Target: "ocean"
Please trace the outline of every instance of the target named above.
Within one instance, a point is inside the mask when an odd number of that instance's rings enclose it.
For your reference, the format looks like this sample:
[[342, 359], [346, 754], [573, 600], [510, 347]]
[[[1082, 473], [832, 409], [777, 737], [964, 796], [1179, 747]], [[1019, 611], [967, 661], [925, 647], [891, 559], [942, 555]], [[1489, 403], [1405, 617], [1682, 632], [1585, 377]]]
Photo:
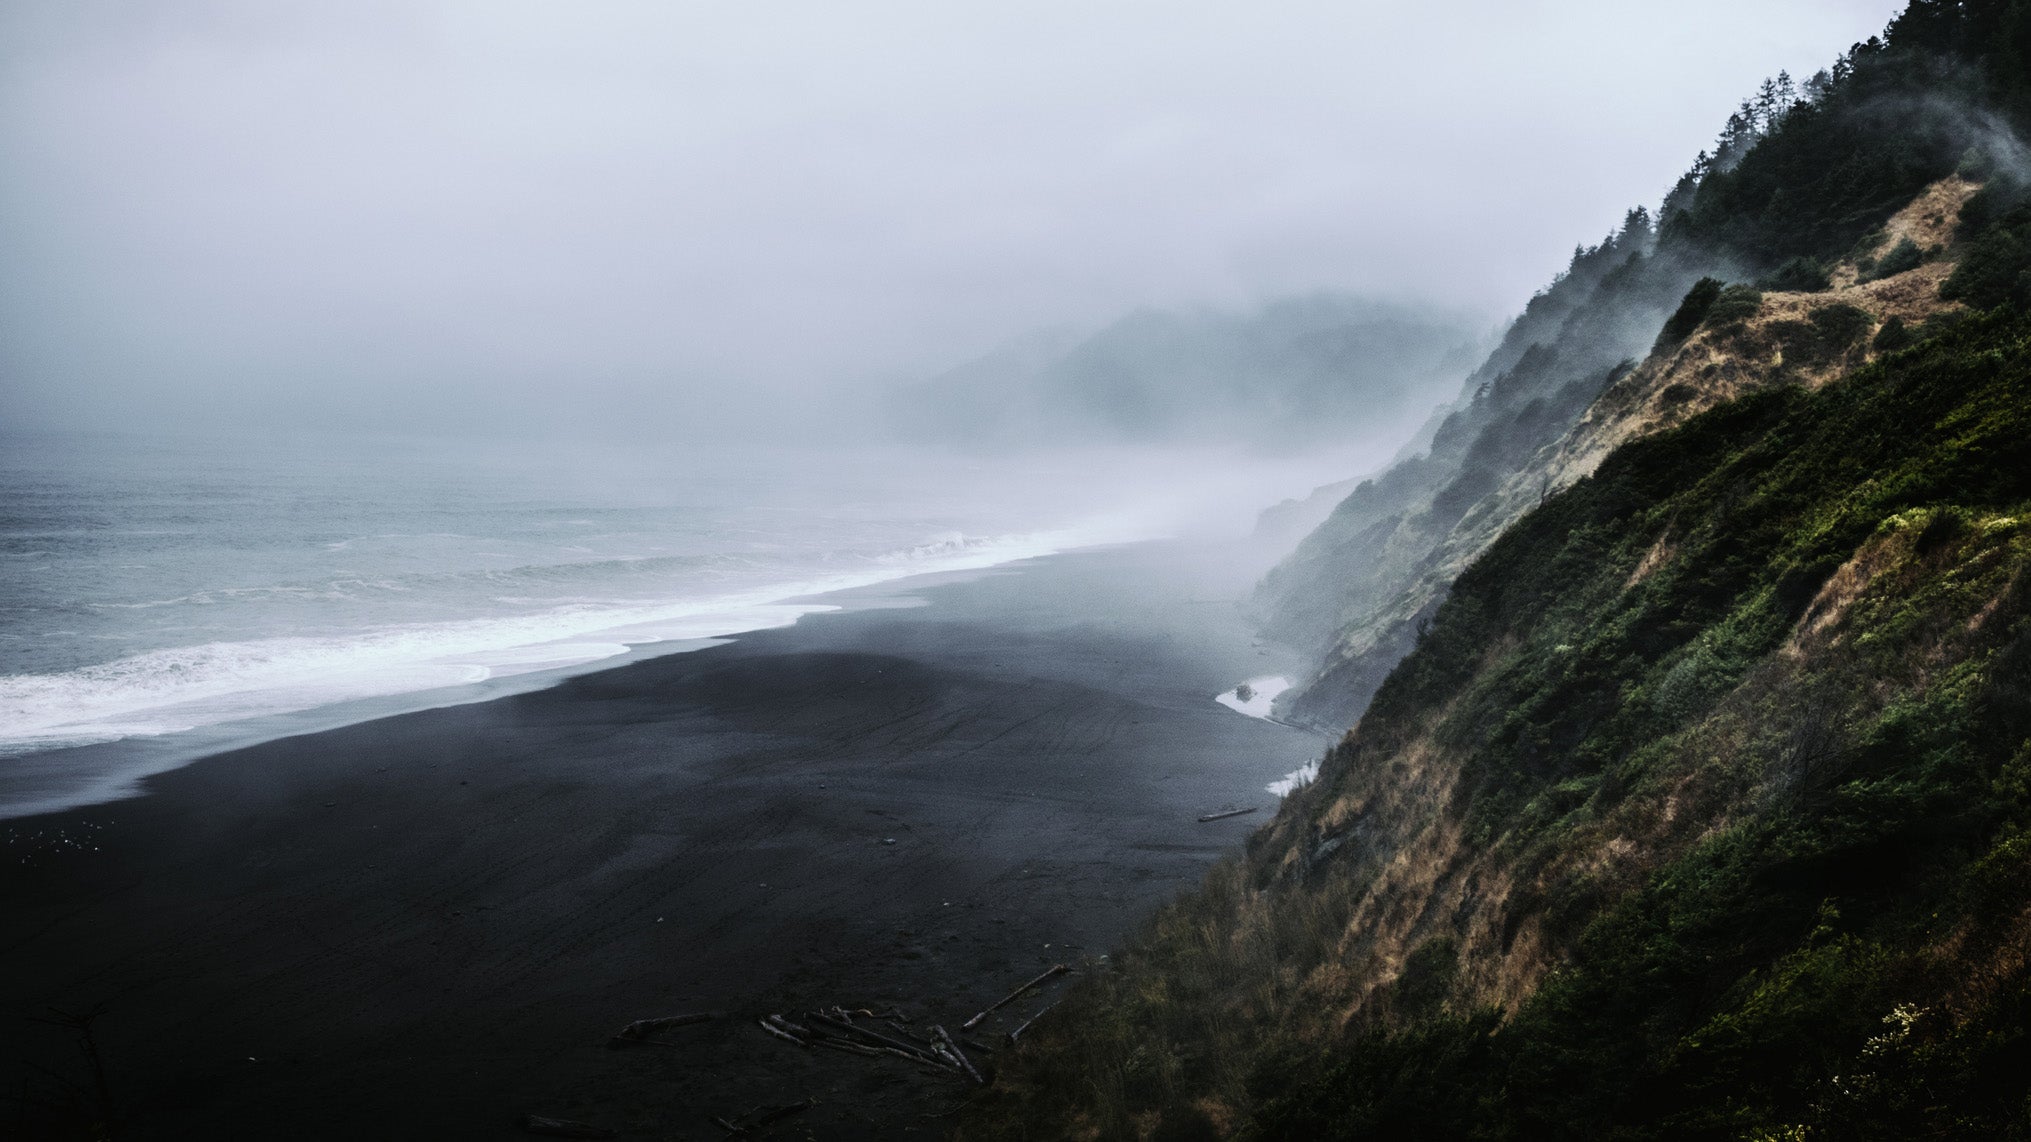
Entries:
[[632, 448], [305, 436], [196, 437], [55, 434], [0, 437], [0, 817], [106, 796], [106, 766], [132, 763], [92, 746], [274, 721], [278, 716], [406, 695], [447, 702], [504, 678], [570, 670], [629, 653], [689, 650], [829, 607], [812, 596], [927, 573], [979, 569], [1083, 547], [1156, 538], [1226, 511], [1224, 526], [1240, 532], [1253, 508], [1344, 470], [1345, 460], [1297, 462], [1095, 453], [977, 460], [933, 451], [780, 449], [732, 444]]

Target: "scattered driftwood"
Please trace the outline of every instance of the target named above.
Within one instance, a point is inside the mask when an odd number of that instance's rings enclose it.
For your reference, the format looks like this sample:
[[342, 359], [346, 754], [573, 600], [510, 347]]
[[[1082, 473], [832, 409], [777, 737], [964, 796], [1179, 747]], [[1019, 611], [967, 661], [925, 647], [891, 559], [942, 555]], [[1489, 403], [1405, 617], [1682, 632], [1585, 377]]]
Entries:
[[932, 1045], [932, 1041], [912, 1032], [900, 1023], [892, 1019], [884, 1021], [890, 1028], [902, 1037], [922, 1047], [928, 1047]]
[[1202, 823], [1251, 814], [1257, 811], [1257, 806], [1237, 809], [1227, 810], [1200, 815], [1197, 820]]
[[780, 1014], [772, 1014], [767, 1016], [765, 1022], [802, 1039], [809, 1039], [813, 1037], [813, 1033], [807, 1028], [791, 1021]]
[[920, 1054], [905, 1052], [892, 1048], [878, 1048], [877, 1053], [895, 1056], [934, 1073], [948, 1074], [959, 1070], [958, 1066], [946, 1058], [941, 1051], [930, 1053]]
[[813, 1012], [809, 1015], [812, 1022], [829, 1030], [860, 1039], [874, 1046], [895, 1051], [909, 1057], [945, 1065], [934, 1054], [915, 1045], [822, 1013]]
[[808, 1045], [871, 1057], [876, 1057], [882, 1054], [882, 1050], [838, 1039], [822, 1038], [814, 1038]]
[[810, 1041], [785, 1030], [765, 1019], [757, 1021], [758, 1025], [766, 1032], [773, 1036], [802, 1047], [807, 1047], [811, 1045]]
[[946, 1048], [946, 1052], [976, 1085], [986, 1085], [986, 1081], [965, 1054], [963, 1050], [942, 1025], [934, 1025], [932, 1029], [937, 1040]]
[[1058, 1005], [1062, 1000], [1046, 1005], [1014, 1029], [1007, 1033], [1006, 1037], [1009, 1044], [1014, 1045], [1021, 1034], [1040, 1018]]
[[618, 1131], [571, 1120], [559, 1119], [530, 1114], [523, 1117], [522, 1128], [528, 1133], [546, 1136], [581, 1139], [602, 1139], [618, 1137]]
[[664, 1017], [642, 1019], [631, 1022], [609, 1039], [608, 1046], [617, 1049], [621, 1047], [640, 1044], [657, 1045], [649, 1036], [658, 1031], [717, 1020], [724, 1016], [719, 1012], [703, 1012]]
[[876, 1013], [863, 1009], [848, 1010], [834, 1005], [826, 1011], [814, 1011], [803, 1014], [804, 1024], [794, 1022], [780, 1014], [772, 1014], [757, 1021], [757, 1025], [772, 1036], [802, 1047], [816, 1047], [864, 1056], [891, 1056], [940, 1073], [976, 1073], [964, 1057], [954, 1059], [938, 1044], [890, 1024], [901, 1037], [894, 1037], [853, 1022], [853, 1016], [886, 1019], [895, 1013]]
[[970, 1030], [986, 1019], [988, 1015], [1013, 1001], [1026, 992], [1056, 977], [1071, 970], [1066, 964], [1057, 964], [1014, 990], [1002, 999], [983, 1010], [962, 1024], [962, 1030]]

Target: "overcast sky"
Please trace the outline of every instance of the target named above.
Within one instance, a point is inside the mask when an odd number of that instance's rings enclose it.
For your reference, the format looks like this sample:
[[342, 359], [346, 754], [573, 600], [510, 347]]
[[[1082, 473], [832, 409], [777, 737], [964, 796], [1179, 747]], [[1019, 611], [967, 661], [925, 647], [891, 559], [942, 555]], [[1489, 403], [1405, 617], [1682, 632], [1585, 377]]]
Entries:
[[333, 424], [444, 423], [466, 406], [520, 416], [558, 403], [662, 420], [767, 394], [929, 372], [1039, 326], [1100, 324], [1138, 306], [1225, 305], [1322, 288], [1411, 296], [1504, 317], [1633, 204], [1653, 204], [1760, 78], [1785, 68], [1801, 78], [1886, 24], [1896, 0], [1293, 2], [603, 0], [400, 0], [329, 3], [7, 0], [0, 26], [0, 414], [91, 423], [247, 414]]

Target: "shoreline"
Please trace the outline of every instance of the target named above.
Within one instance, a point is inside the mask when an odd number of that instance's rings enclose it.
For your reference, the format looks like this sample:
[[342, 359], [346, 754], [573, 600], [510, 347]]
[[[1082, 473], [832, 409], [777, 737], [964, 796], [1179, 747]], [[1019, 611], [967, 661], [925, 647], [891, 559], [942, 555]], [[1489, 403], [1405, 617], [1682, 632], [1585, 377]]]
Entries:
[[[1254, 642], [1233, 605], [1236, 571], [1194, 570], [1173, 546], [1150, 544], [1056, 556], [884, 594], [929, 601], [831, 612], [691, 653], [647, 657], [506, 697], [411, 712], [221, 753], [147, 779], [141, 799], [10, 822], [10, 852], [0, 889], [18, 936], [0, 948], [2, 1064], [50, 1125], [82, 1127], [95, 1111], [82, 1071], [74, 1035], [31, 1021], [51, 1009], [105, 1008], [95, 1027], [122, 1136], [519, 1137], [518, 1114], [588, 1121], [631, 1137], [721, 1137], [710, 1117], [815, 1098], [784, 1130], [845, 1139], [932, 1135], [965, 1086], [906, 1066], [787, 1046], [753, 1025], [763, 1014], [831, 1006], [887, 1008], [953, 1027], [1047, 966], [1099, 956], [1263, 819], [1196, 820], [1231, 805], [1275, 808], [1263, 785], [1318, 755], [1323, 739], [1221, 707], [1217, 693], [1282, 665]], [[658, 1050], [608, 1051], [605, 1040], [630, 1020], [687, 1011], [728, 1012]], [[981, 1025], [993, 1037], [1036, 1012], [1023, 1001]]]
[[1013, 572], [1038, 561], [1170, 540], [1135, 540], [1076, 547], [974, 567], [922, 571], [821, 592], [787, 595], [760, 606], [798, 611], [789, 621], [693, 638], [659, 639], [628, 643], [620, 653], [551, 667], [495, 675], [469, 682], [355, 698], [156, 734], [135, 734], [109, 741], [63, 747], [0, 759], [0, 823], [75, 810], [114, 805], [146, 796], [146, 779], [220, 754], [416, 712], [492, 701], [562, 685], [571, 679], [672, 655], [693, 653], [764, 632], [792, 627], [811, 615], [926, 605], [914, 593], [984, 575]]

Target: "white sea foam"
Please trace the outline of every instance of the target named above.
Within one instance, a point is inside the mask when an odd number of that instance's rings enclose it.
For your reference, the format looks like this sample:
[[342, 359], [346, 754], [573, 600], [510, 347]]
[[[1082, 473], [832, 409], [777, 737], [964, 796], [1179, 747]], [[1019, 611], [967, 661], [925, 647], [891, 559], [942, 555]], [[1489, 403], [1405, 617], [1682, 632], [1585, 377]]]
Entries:
[[1266, 786], [1267, 791], [1280, 797], [1284, 797], [1309, 784], [1316, 779], [1319, 769], [1319, 762], [1314, 760], [1303, 767]]
[[[1271, 717], [1274, 699], [1290, 688], [1291, 683], [1284, 676], [1267, 676], [1250, 679], [1233, 689], [1216, 696], [1215, 700], [1231, 709], [1249, 716], [1264, 719]], [[1246, 697], [1241, 693], [1244, 686], [1248, 692]]]
[[837, 608], [822, 603], [784, 602], [918, 574], [979, 569], [1124, 536], [1055, 532], [980, 538], [953, 533], [827, 574], [701, 597], [650, 601], [558, 602], [534, 613], [374, 628], [340, 636], [260, 638], [154, 650], [58, 673], [0, 675], [0, 756], [17, 756], [61, 747], [167, 733], [372, 698], [459, 686], [506, 676], [575, 666], [627, 653], [631, 646], [710, 639], [792, 623], [805, 614]]
[[[1216, 695], [1217, 702], [1247, 716], [1265, 719], [1273, 718], [1273, 701], [1292, 686], [1285, 676], [1265, 676], [1250, 679], [1236, 688]], [[1314, 761], [1266, 786], [1267, 791], [1280, 797], [1286, 796], [1314, 780], [1318, 771], [1318, 761]]]

